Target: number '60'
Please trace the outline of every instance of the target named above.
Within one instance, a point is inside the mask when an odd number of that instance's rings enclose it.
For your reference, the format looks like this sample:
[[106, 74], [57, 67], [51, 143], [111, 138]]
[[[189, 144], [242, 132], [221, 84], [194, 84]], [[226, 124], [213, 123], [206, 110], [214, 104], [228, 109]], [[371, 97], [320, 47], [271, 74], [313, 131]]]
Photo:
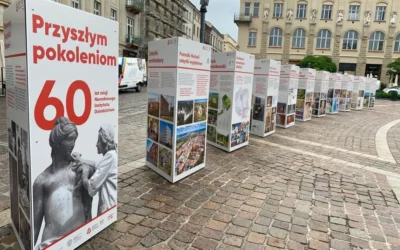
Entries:
[[[81, 125], [85, 123], [88, 119], [91, 113], [92, 101], [90, 89], [88, 85], [84, 81], [80, 80], [75, 80], [70, 86], [67, 91], [66, 96], [65, 108], [68, 118], [77, 125]], [[37, 124], [41, 129], [46, 130], [50, 130], [54, 127], [54, 123], [56, 119], [64, 115], [64, 107], [63, 102], [59, 98], [55, 97], [50, 97], [50, 94], [55, 84], [55, 80], [47, 80], [38, 98], [35, 108], [34, 113], [34, 117]], [[77, 90], [81, 90], [84, 95], [84, 111], [81, 116], [77, 116], [74, 109], [74, 97]], [[46, 120], [44, 113], [46, 106], [53, 106], [57, 112], [53, 120]]]

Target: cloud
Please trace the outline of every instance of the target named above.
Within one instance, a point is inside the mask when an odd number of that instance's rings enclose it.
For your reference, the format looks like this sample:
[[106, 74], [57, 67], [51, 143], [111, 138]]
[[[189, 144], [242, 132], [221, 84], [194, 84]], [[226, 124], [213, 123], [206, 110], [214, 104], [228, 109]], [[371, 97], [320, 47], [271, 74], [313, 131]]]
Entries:
[[[207, 8], [206, 20], [210, 22], [223, 34], [228, 34], [237, 41], [238, 32], [238, 28], [234, 21], [234, 13], [239, 12], [240, 8], [240, 0], [209, 0], [209, 4]], [[189, 0], [199, 9], [200, 9], [200, 0]]]

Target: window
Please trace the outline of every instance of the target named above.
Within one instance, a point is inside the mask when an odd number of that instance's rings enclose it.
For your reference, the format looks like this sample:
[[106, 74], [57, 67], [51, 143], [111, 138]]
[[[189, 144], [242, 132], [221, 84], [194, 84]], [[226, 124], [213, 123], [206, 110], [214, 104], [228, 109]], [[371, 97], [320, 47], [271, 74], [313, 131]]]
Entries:
[[255, 2], [254, 4], [253, 15], [254, 16], [258, 17], [259, 15], [259, 5], [260, 3], [259, 2]]
[[359, 16], [360, 6], [356, 5], [350, 5], [349, 12], [349, 20], [359, 20]]
[[72, 0], [72, 7], [78, 9], [80, 9], [80, 0]]
[[199, 27], [197, 27], [197, 37], [199, 37]]
[[296, 18], [302, 19], [306, 18], [307, 6], [307, 4], [298, 4], [297, 7], [297, 11]]
[[342, 49], [347, 50], [357, 50], [358, 34], [358, 32], [351, 30], [352, 31], [348, 31], [344, 34], [343, 45]]
[[245, 16], [250, 16], [250, 12], [251, 4], [250, 2], [246, 2], [245, 5]]
[[269, 43], [269, 46], [276, 47], [281, 47], [282, 45], [282, 29], [276, 27], [271, 30], [271, 31]]
[[110, 17], [111, 20], [117, 21], [117, 11], [116, 10], [111, 8], [111, 12]]
[[256, 32], [249, 32], [249, 37], [248, 46], [256, 46]]
[[369, 50], [372, 51], [383, 51], [383, 48], [385, 36], [382, 32], [377, 31], [377, 32], [372, 33], [370, 37], [369, 46]]
[[324, 5], [322, 6], [321, 19], [331, 19], [332, 17], [332, 15], [333, 5]]
[[191, 36], [191, 29], [189, 27], [189, 31], [188, 35]]
[[317, 48], [320, 49], [328, 49], [330, 48], [331, 38], [331, 33], [330, 31], [326, 29], [323, 29], [318, 32], [317, 41]]
[[386, 6], [377, 6], [376, 9], [376, 16], [375, 20], [378, 21], [384, 21], [385, 19], [386, 10]]
[[127, 32], [128, 36], [130, 36], [134, 35], [134, 19], [128, 17], [127, 20]]
[[94, 13], [95, 15], [99, 15], [100, 17], [101, 13], [101, 3], [95, 0], [94, 3]]
[[305, 30], [300, 28], [298, 30], [297, 28], [293, 34], [293, 38], [292, 45], [293, 48], [305, 48], [305, 36], [306, 38]]
[[273, 17], [282, 17], [283, 9], [283, 3], [275, 3], [274, 6]]
[[397, 36], [395, 40], [395, 44], [394, 49], [395, 52], [400, 52], [400, 34], [398, 35]]

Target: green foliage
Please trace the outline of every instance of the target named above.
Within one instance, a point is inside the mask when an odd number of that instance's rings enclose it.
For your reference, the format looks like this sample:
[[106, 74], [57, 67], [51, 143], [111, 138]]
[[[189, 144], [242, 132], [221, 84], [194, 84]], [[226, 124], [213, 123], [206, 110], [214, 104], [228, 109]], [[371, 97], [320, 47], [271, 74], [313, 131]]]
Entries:
[[307, 56], [297, 65], [303, 68], [313, 68], [317, 70], [318, 71], [324, 70], [325, 71], [333, 72], [337, 72], [337, 67], [330, 57], [324, 56], [317, 56], [319, 57], [311, 56]]
[[387, 74], [400, 74], [400, 58], [398, 58], [387, 66], [388, 70]]
[[[380, 92], [380, 93], [381, 98], [386, 98], [388, 99], [392, 98], [392, 93], [396, 93], [394, 90], [393, 92], [389, 93]], [[399, 96], [398, 94], [397, 99], [400, 99], [400, 95]], [[379, 91], [376, 95], [378, 96]]]
[[380, 90], [380, 91], [384, 91], [382, 90], [385, 89], [387, 86], [387, 84], [381, 83]]

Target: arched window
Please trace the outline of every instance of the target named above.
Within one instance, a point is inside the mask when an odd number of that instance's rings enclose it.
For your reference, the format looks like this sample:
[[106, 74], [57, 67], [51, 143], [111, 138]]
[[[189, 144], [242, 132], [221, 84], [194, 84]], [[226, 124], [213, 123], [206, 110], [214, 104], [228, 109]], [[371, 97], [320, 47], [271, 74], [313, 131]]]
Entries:
[[378, 31], [377, 31], [373, 33], [372, 33], [370, 37], [369, 44], [369, 50], [372, 51], [383, 51], [384, 42], [385, 36], [382, 32]]
[[357, 50], [358, 34], [358, 32], [353, 30], [349, 30], [351, 31], [347, 31], [344, 35], [343, 43], [343, 47], [341, 47], [345, 50]]
[[323, 29], [318, 32], [317, 41], [317, 48], [320, 49], [328, 49], [330, 48], [331, 40], [331, 36], [332, 36], [330, 31], [326, 29]]
[[281, 47], [282, 45], [282, 29], [276, 27], [272, 29], [270, 35], [269, 46], [276, 47]]
[[305, 41], [306, 33], [304, 29], [300, 28], [299, 28], [294, 31], [293, 36], [292, 47], [295, 48], [305, 48]]
[[400, 52], [400, 34], [398, 35], [397, 36], [395, 40], [395, 44], [394, 49], [395, 52]]

